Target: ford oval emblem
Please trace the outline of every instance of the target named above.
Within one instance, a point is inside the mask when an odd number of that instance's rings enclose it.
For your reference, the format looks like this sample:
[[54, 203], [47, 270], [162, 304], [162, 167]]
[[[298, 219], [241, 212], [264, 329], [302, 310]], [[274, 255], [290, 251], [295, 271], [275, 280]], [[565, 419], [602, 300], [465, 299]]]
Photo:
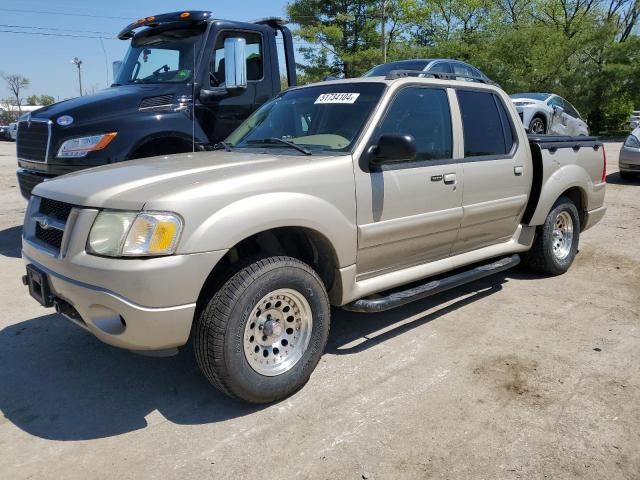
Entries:
[[56, 123], [61, 126], [66, 126], [70, 125], [74, 122], [74, 118], [68, 115], [64, 115], [57, 118]]

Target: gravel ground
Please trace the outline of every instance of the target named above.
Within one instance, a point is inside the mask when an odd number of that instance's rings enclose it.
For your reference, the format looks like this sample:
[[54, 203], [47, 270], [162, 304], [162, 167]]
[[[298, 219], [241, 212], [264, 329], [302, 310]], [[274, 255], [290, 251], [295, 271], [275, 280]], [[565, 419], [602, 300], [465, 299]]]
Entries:
[[389, 313], [365, 316], [335, 310], [329, 348], [306, 388], [286, 401], [263, 408], [231, 402], [209, 386], [196, 369], [189, 348], [173, 358], [146, 358], [101, 344], [89, 334], [32, 301], [20, 281], [23, 270], [18, 239], [25, 205], [16, 187], [14, 144], [0, 141], [0, 300], [3, 306], [0, 325], [0, 475], [5, 479], [45, 478], [261, 478], [401, 479], [416, 478], [483, 479], [541, 479], [545, 478], [640, 479], [640, 249], [640, 182], [622, 182], [617, 172], [618, 144], [607, 144], [609, 163], [608, 213], [602, 223], [584, 234], [576, 263], [567, 275], [545, 279], [518, 269]]

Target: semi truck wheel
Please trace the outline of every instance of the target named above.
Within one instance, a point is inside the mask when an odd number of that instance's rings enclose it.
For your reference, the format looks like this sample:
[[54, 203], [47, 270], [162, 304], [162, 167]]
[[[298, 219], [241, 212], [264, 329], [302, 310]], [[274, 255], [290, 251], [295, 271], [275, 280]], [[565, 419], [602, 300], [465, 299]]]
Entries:
[[545, 223], [538, 230], [531, 250], [523, 256], [524, 264], [536, 271], [551, 275], [559, 275], [565, 273], [571, 266], [577, 253], [580, 233], [580, 221], [578, 211], [574, 203], [566, 197], [561, 197], [557, 202], [547, 217]]
[[235, 273], [218, 291], [213, 293], [195, 321], [193, 341], [197, 362], [202, 372], [213, 385], [229, 396], [252, 403], [268, 403], [282, 399], [297, 391], [306, 383], [321, 357], [328, 339], [330, 320], [330, 305], [325, 287], [316, 272], [305, 263], [291, 257], [271, 257], [254, 262]]

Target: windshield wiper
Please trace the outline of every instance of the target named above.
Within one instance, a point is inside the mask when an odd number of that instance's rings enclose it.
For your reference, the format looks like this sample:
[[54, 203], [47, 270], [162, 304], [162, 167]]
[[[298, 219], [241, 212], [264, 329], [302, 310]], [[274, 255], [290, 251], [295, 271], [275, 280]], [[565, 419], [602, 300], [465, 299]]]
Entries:
[[231, 152], [232, 150], [232, 145], [228, 143], [222, 141], [217, 143], [213, 146], [213, 150], [219, 150], [223, 149], [228, 152]]
[[281, 138], [275, 137], [268, 138], [257, 140], [251, 140], [246, 143], [249, 144], [275, 144], [277, 143], [285, 145], [295, 149], [302, 153], [306, 155], [312, 155], [312, 151], [304, 147], [287, 140]]

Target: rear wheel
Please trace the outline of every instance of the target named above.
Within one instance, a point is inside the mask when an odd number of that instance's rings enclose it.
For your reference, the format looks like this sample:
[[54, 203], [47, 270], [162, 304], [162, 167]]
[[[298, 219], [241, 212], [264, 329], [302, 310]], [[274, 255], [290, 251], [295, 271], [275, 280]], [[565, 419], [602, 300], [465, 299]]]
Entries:
[[538, 229], [532, 249], [523, 256], [524, 264], [536, 271], [551, 275], [559, 275], [565, 273], [573, 263], [578, 250], [580, 231], [580, 220], [577, 208], [571, 200], [562, 196], [557, 202], [547, 217], [545, 223]]
[[194, 348], [199, 366], [209, 381], [227, 395], [252, 403], [266, 403], [282, 399], [292, 394], [306, 383], [322, 355], [329, 333], [330, 309], [326, 290], [318, 275], [306, 264], [290, 257], [270, 257], [253, 263], [240, 270], [212, 295], [196, 321], [194, 332]]
[[541, 135], [546, 134], [546, 127], [544, 119], [540, 115], [534, 116], [529, 125], [529, 133], [532, 134]]

